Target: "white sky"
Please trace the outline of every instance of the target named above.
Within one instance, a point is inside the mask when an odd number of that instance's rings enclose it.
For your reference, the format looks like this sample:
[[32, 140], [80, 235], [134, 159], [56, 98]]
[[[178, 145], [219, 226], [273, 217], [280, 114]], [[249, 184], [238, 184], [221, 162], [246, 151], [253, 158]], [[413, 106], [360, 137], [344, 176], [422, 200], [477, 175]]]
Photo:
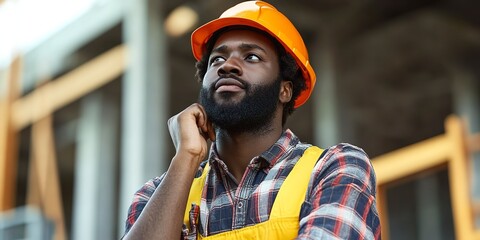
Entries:
[[9, 63], [13, 55], [18, 52], [23, 53], [27, 52], [36, 46], [43, 40], [47, 38], [73, 20], [82, 14], [91, 7], [96, 0], [6, 0], [0, 6], [0, 69], [5, 68]]

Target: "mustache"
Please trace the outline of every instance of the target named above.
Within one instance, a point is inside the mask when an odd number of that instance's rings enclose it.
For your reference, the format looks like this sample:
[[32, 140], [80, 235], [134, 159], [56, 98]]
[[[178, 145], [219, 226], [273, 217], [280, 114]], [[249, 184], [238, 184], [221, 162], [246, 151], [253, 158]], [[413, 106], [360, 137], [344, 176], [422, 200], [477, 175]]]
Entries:
[[216, 84], [221, 80], [227, 78], [234, 79], [239, 82], [247, 89], [251, 86], [250, 85], [248, 82], [234, 74], [225, 74], [216, 79], [210, 86], [211, 89], [214, 89]]

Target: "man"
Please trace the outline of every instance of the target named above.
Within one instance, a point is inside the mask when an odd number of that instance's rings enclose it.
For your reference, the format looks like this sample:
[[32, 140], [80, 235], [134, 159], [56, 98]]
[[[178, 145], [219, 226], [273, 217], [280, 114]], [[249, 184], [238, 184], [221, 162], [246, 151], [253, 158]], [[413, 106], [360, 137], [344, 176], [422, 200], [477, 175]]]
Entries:
[[[166, 173], [148, 182], [136, 193], [128, 214], [125, 239], [282, 239], [380, 239], [380, 225], [375, 203], [375, 176], [369, 160], [363, 150], [349, 144], [339, 144], [323, 151], [299, 140], [285, 125], [288, 116], [308, 99], [315, 82], [315, 74], [309, 63], [307, 50], [299, 33], [287, 18], [271, 5], [260, 1], [248, 1], [230, 8], [221, 17], [198, 28], [192, 35], [192, 49], [197, 62], [197, 76], [202, 85], [199, 101], [170, 119], [168, 125], [176, 152]], [[207, 160], [207, 142], [212, 141]]]

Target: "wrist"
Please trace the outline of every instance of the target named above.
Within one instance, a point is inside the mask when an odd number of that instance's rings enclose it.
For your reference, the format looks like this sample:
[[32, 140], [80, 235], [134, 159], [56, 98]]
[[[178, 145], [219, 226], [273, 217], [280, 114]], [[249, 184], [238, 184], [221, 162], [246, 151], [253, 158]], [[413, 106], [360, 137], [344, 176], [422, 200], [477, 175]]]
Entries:
[[201, 159], [199, 155], [190, 154], [187, 152], [177, 152], [177, 153], [173, 158], [169, 168], [175, 172], [180, 173], [178, 172], [183, 172], [188, 173], [191, 175], [195, 175], [199, 167], [199, 166], [203, 159]]

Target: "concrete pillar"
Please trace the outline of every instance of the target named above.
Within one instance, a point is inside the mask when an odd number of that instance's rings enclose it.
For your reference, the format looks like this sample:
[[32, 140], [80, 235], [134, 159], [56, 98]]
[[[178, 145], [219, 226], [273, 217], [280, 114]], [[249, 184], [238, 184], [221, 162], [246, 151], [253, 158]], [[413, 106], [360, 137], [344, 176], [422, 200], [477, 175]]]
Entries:
[[453, 72], [454, 86], [453, 90], [454, 96], [454, 112], [460, 115], [465, 118], [468, 122], [469, 129], [468, 129], [471, 133], [480, 131], [480, 82], [478, 81], [478, 77], [472, 72], [458, 67], [453, 69], [452, 74]]
[[116, 187], [118, 156], [117, 151], [118, 135], [118, 104], [109, 99], [107, 95], [98, 91], [87, 96], [82, 100], [80, 110], [80, 117], [78, 127], [76, 156], [74, 197], [72, 227], [72, 239], [115, 239], [116, 234], [115, 230], [116, 224], [116, 198], [117, 194]]
[[336, 85], [335, 47], [332, 35], [330, 31], [324, 29], [321, 33], [318, 34], [319, 37], [315, 45], [313, 53], [317, 60], [317, 64], [313, 66], [316, 71], [317, 77], [317, 82], [312, 96], [314, 100], [313, 104], [314, 108], [313, 110], [315, 134], [314, 140], [316, 144], [325, 148], [338, 143], [339, 139], [338, 116], [337, 89]]
[[168, 132], [166, 126], [168, 107], [169, 83], [165, 58], [167, 49], [165, 37], [163, 31], [163, 19], [161, 15], [161, 0], [150, 1], [142, 0], [127, 0], [125, 3], [124, 34], [125, 43], [128, 48], [128, 65], [123, 79], [122, 92], [122, 123], [120, 187], [119, 222], [119, 234], [122, 235], [124, 230], [124, 223], [127, 216], [127, 210], [131, 202], [133, 195], [147, 180], [159, 175], [165, 171], [171, 159], [166, 156], [166, 151]]

